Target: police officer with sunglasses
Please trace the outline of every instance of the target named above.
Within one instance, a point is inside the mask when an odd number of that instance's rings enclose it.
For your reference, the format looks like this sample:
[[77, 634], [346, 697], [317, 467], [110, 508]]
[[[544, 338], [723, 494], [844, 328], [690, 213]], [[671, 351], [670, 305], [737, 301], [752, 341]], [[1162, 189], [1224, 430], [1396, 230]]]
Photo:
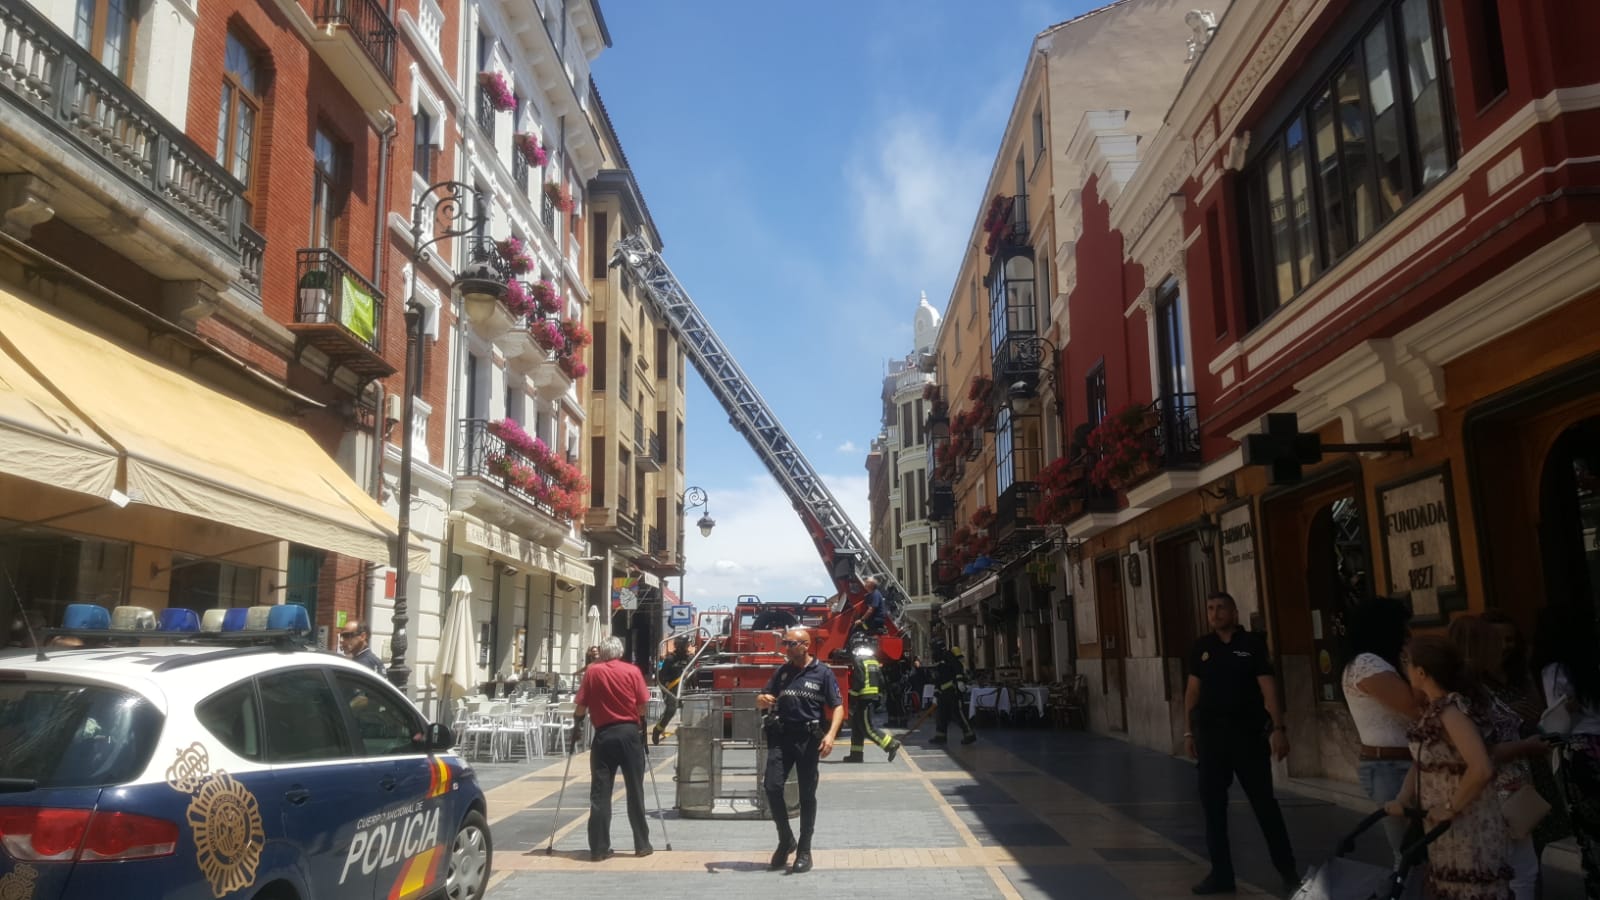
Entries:
[[[796, 875], [812, 870], [811, 843], [816, 821], [819, 758], [830, 755], [845, 715], [838, 680], [827, 665], [810, 654], [811, 635], [806, 628], [790, 628], [781, 641], [786, 660], [756, 699], [758, 708], [766, 712], [767, 757], [763, 784], [780, 840], [768, 866], [770, 871], [784, 870], [790, 852], [796, 853], [790, 872]], [[791, 827], [783, 789], [789, 773], [797, 769], [800, 795], [800, 834], [797, 842]]]

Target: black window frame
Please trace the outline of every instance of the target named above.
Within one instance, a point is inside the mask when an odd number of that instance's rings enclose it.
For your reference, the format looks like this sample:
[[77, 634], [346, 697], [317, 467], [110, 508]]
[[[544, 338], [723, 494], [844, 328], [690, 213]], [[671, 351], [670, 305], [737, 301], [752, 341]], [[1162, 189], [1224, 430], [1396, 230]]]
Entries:
[[[1458, 167], [1461, 152], [1447, 35], [1438, 0], [1383, 0], [1365, 4], [1368, 14], [1307, 55], [1320, 64], [1312, 77], [1300, 77], [1287, 93], [1293, 103], [1255, 132], [1269, 136], [1253, 145], [1240, 178], [1241, 235], [1248, 258], [1245, 315], [1247, 331], [1259, 327], [1383, 229]], [[1349, 106], [1338, 100], [1339, 77], [1353, 70], [1359, 85], [1360, 128], [1365, 143], [1365, 176], [1361, 188], [1368, 192], [1376, 217], [1366, 234], [1358, 233], [1353, 208], [1357, 190], [1347, 182], [1347, 160], [1362, 158], [1346, 150], [1346, 128], [1334, 128], [1336, 168], [1326, 180], [1317, 168], [1315, 109], [1319, 99], [1326, 97], [1333, 101], [1337, 123]], [[1411, 70], [1404, 21], [1405, 6], [1421, 2], [1429, 17], [1431, 65], [1437, 92], [1446, 165], [1431, 181], [1422, 167], [1416, 103], [1408, 83]], [[1398, 158], [1404, 162], [1397, 204], [1389, 210], [1381, 200], [1381, 159], [1376, 151], [1378, 123], [1373, 104], [1367, 41], [1381, 28], [1386, 29], [1390, 101], [1397, 113]], [[1288, 243], [1289, 293], [1280, 296], [1269, 188], [1281, 189]], [[1297, 162], [1304, 164], [1306, 213], [1311, 225], [1309, 272], [1302, 271], [1304, 237], [1295, 228], [1293, 168]], [[1337, 178], [1340, 210], [1339, 233], [1330, 232], [1327, 181]], [[1303, 133], [1296, 160], [1286, 139], [1297, 124]], [[1279, 185], [1268, 184], [1275, 162]]]
[[1109, 416], [1109, 408], [1105, 362], [1103, 358], [1090, 368], [1085, 377], [1085, 383], [1087, 414], [1086, 422], [1091, 428], [1097, 426]]

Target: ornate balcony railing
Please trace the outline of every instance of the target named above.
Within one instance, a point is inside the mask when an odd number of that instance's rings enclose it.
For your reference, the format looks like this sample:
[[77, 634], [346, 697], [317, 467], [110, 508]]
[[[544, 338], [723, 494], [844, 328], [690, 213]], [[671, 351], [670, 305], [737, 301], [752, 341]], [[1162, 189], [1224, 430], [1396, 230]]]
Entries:
[[545, 229], [553, 238], [558, 236], [556, 232], [556, 211], [554, 202], [546, 191], [541, 191], [541, 221]]
[[1030, 392], [1037, 389], [1043, 373], [1053, 369], [1055, 362], [1051, 343], [1046, 339], [1030, 333], [1008, 335], [996, 350], [991, 369], [997, 394], [1003, 399], [1015, 384], [1024, 384]]
[[659, 526], [650, 526], [648, 530], [648, 539], [647, 550], [649, 554], [658, 558], [664, 557], [666, 552], [666, 543], [663, 531]]
[[492, 141], [495, 133], [495, 122], [497, 115], [490, 90], [486, 85], [478, 85], [475, 109], [475, 120], [485, 137]]
[[375, 67], [392, 83], [394, 79], [396, 29], [382, 5], [374, 0], [317, 0], [315, 18], [319, 26], [340, 25], [345, 27]]
[[511, 156], [511, 168], [515, 182], [525, 195], [530, 185], [530, 164], [523, 152], [519, 149], [513, 148]]
[[454, 474], [458, 477], [479, 479], [491, 484], [547, 515], [556, 516], [553, 508], [520, 485], [513, 483], [498, 471], [500, 462], [509, 458], [534, 470], [539, 478], [553, 491], [556, 486], [552, 476], [511, 448], [500, 438], [489, 431], [487, 421], [479, 419], [461, 420], [461, 435]]
[[1153, 435], [1163, 468], [1198, 465], [1201, 459], [1200, 436], [1195, 393], [1176, 393], [1165, 395], [1150, 406], [1156, 421]]
[[992, 200], [983, 223], [983, 229], [988, 236], [985, 253], [992, 256], [1004, 246], [1027, 246], [1029, 241], [1027, 194], [1018, 194], [1013, 196], [997, 195]]
[[212, 158], [212, 153], [197, 145], [121, 80], [29, 4], [20, 0], [0, 0], [0, 116], [26, 114], [100, 161], [119, 179], [135, 185], [156, 207], [191, 225], [198, 233], [232, 255], [237, 255], [243, 186]]
[[241, 224], [239, 232], [240, 270], [240, 284], [243, 291], [259, 305], [261, 301], [264, 256], [266, 241], [265, 237], [246, 224]]

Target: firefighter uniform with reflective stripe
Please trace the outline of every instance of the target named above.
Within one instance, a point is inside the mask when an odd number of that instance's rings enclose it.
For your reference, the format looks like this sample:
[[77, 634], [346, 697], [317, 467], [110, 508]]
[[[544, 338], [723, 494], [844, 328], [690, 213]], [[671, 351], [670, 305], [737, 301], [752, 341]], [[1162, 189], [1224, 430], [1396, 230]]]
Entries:
[[851, 749], [844, 762], [864, 762], [863, 748], [865, 741], [869, 740], [887, 753], [891, 762], [900, 749], [900, 742], [892, 736], [878, 731], [873, 725], [873, 716], [880, 701], [883, 682], [882, 667], [868, 646], [860, 646], [853, 655], [850, 684], [850, 713]]
[[687, 650], [687, 641], [676, 641], [675, 651], [662, 661], [657, 677], [658, 685], [662, 688], [663, 712], [652, 731], [652, 743], [660, 744], [667, 727], [677, 712], [679, 706], [678, 695], [680, 682], [690, 662], [690, 656]]
[[967, 681], [967, 676], [959, 648], [940, 650], [936, 658], [934, 681], [937, 687], [936, 733], [932, 741], [936, 743], [945, 743], [949, 726], [952, 720], [958, 721], [963, 732], [963, 743], [973, 743], [977, 737], [968, 717], [962, 698]]

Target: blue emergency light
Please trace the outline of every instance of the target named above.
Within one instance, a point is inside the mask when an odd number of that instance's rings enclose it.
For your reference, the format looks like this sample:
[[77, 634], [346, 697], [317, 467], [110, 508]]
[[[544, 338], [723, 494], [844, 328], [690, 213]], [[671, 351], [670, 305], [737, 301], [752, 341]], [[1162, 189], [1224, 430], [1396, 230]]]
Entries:
[[200, 632], [200, 619], [196, 611], [183, 608], [169, 608], [161, 611], [158, 628], [162, 632]]
[[109, 630], [111, 623], [110, 611], [101, 605], [77, 603], [67, 605], [63, 617], [62, 627], [67, 629], [84, 630]]
[[228, 609], [224, 613], [222, 628], [223, 632], [243, 631], [248, 624], [249, 612], [249, 607], [237, 607]]
[[194, 610], [176, 607], [155, 611], [145, 607], [124, 605], [111, 610], [96, 604], [77, 603], [66, 606], [59, 632], [77, 632], [150, 633], [151, 638], [161, 634], [174, 637], [197, 636], [202, 634], [225, 635], [241, 638], [254, 634], [268, 636], [286, 634], [308, 635], [313, 630], [309, 614], [302, 604], [267, 604], [250, 607], [206, 610], [203, 617]]

